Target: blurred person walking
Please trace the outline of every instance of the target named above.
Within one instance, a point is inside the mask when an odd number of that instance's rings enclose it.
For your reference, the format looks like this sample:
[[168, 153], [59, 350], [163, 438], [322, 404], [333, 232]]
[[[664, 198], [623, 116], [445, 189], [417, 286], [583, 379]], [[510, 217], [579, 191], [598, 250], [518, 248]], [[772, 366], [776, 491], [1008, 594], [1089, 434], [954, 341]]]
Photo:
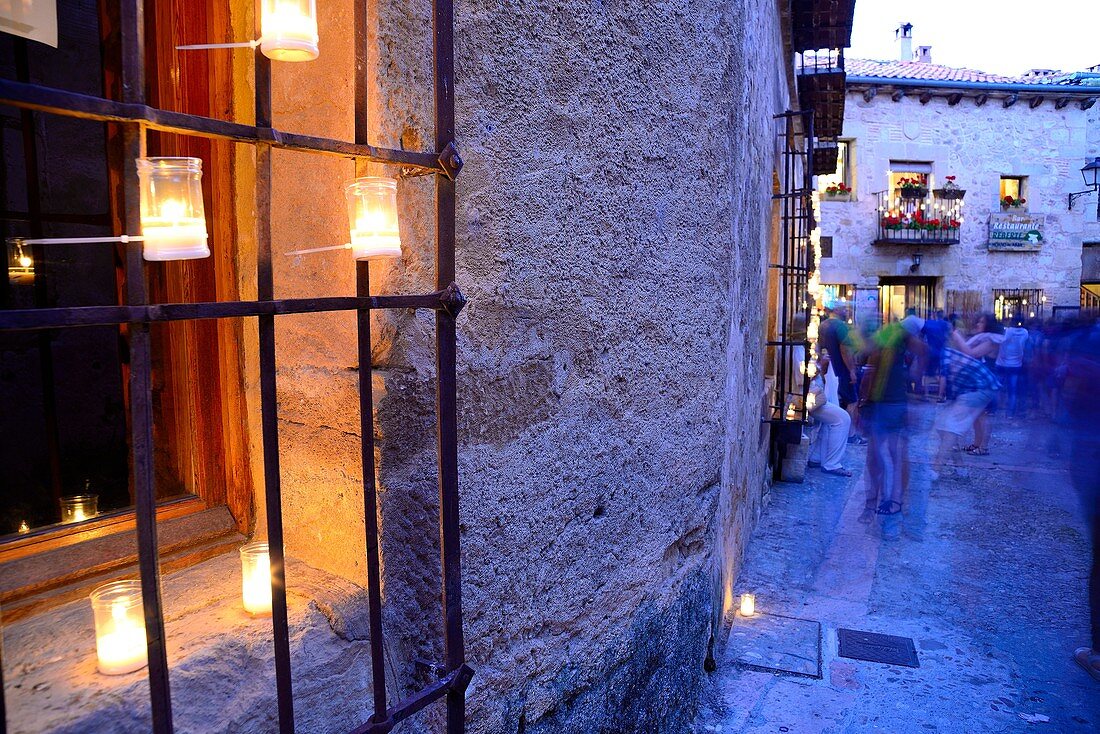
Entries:
[[942, 358], [944, 349], [952, 327], [946, 319], [942, 309], [937, 309], [933, 318], [926, 321], [921, 333], [924, 339], [927, 349], [927, 354], [925, 362], [925, 379], [935, 378], [937, 382], [937, 402], [946, 402], [946, 382], [942, 375]]
[[[845, 305], [833, 302], [826, 305], [825, 309], [826, 319], [819, 324], [819, 347], [830, 354], [830, 363], [835, 370], [838, 381], [838, 392], [839, 406], [849, 412], [853, 429], [858, 421], [857, 406], [857, 397], [853, 377], [856, 355], [859, 350], [852, 330], [847, 322], [847, 309]], [[853, 431], [848, 438], [849, 442], [855, 444], [866, 444], [866, 440]]]
[[1100, 325], [1095, 323], [1083, 325], [1068, 338], [1065, 363], [1065, 377], [1063, 387], [1070, 446], [1070, 472], [1081, 500], [1091, 540], [1091, 570], [1089, 578], [1089, 601], [1091, 624], [1091, 647], [1078, 647], [1074, 653], [1074, 660], [1096, 680], [1100, 682], [1100, 435], [1095, 424], [1100, 406]]
[[[1000, 346], [1004, 339], [1002, 325], [992, 314], [987, 313], [979, 316], [975, 325], [975, 332], [964, 341], [957, 330], [949, 340], [957, 350], [980, 361], [995, 375], [996, 361]], [[985, 409], [980, 412], [974, 422], [974, 442], [963, 449], [966, 453], [978, 456], [988, 455], [988, 448], [992, 432], [991, 417], [997, 410], [997, 387]]]
[[1029, 333], [1023, 326], [1022, 319], [1017, 319], [1014, 324], [1006, 328], [995, 361], [998, 377], [1007, 394], [1006, 414], [1012, 418], [1019, 417], [1019, 402], [1025, 362], [1025, 353], [1029, 340]]
[[938, 474], [946, 463], [947, 455], [953, 446], [973, 428], [975, 432], [975, 444], [967, 449], [972, 453], [988, 453], [988, 449], [976, 450], [989, 439], [981, 426], [989, 424], [985, 420], [985, 412], [1001, 386], [995, 375], [981, 359], [982, 353], [989, 351], [987, 346], [969, 347], [958, 331], [953, 331], [943, 354], [943, 368], [949, 389], [954, 398], [935, 419], [934, 428], [939, 432], [940, 442], [933, 470]]
[[908, 379], [907, 354], [911, 354], [919, 367], [925, 359], [925, 347], [919, 336], [925, 320], [911, 314], [899, 322], [884, 325], [873, 338], [862, 381], [859, 405], [863, 421], [869, 427], [870, 441], [868, 449], [865, 508], [859, 520], [867, 524], [876, 513], [881, 518], [883, 538], [894, 539], [900, 536], [899, 515], [903, 508], [903, 500], [908, 481], [908, 406], [907, 385]]

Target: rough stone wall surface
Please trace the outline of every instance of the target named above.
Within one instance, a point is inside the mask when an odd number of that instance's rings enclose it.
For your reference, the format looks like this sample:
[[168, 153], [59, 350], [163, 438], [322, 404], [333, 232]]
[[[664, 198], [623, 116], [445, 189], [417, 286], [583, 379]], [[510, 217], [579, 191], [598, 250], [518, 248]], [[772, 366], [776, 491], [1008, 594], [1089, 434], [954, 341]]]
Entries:
[[[1007, 109], [995, 97], [979, 108], [970, 96], [952, 108], [944, 98], [934, 98], [926, 104], [911, 96], [894, 103], [888, 94], [881, 93], [867, 103], [859, 93], [851, 93], [846, 100], [844, 137], [854, 139], [856, 201], [822, 203], [822, 234], [833, 237], [833, 257], [822, 260], [822, 282], [875, 286], [880, 276], [908, 275], [912, 252], [922, 252], [919, 275], [942, 277], [939, 294], [942, 300], [943, 290], [980, 290], [986, 308], [992, 307], [993, 289], [1043, 288], [1049, 306], [1073, 306], [1078, 304], [1081, 261], [1081, 249], [1087, 218], [1080, 204], [1070, 213], [1066, 205], [1068, 192], [1081, 189], [1080, 168], [1097, 143], [1088, 140], [1087, 114], [1074, 103], [1058, 111], [1050, 100], [1033, 110], [1024, 99]], [[948, 246], [874, 245], [878, 220], [876, 192], [886, 189], [890, 160], [932, 161], [935, 185], [941, 185], [946, 175], [957, 175], [957, 182], [966, 192], [960, 243]], [[1001, 175], [1025, 175], [1029, 213], [1045, 217], [1044, 242], [1039, 252], [999, 252], [987, 250], [989, 213], [999, 211], [999, 180]]]
[[[788, 104], [778, 16], [774, 0], [538, 4], [473, 1], [456, 5], [456, 87], [458, 142], [466, 164], [458, 183], [458, 281], [471, 302], [459, 319], [460, 438], [465, 622], [468, 655], [477, 672], [470, 696], [470, 732], [673, 732], [686, 730], [713, 623], [719, 619], [762, 488], [765, 458], [759, 432], [764, 278], [775, 140], [772, 116]], [[439, 658], [439, 570], [435, 472], [433, 323], [430, 313], [375, 313], [373, 357], [387, 633], [403, 693], [416, 683], [411, 657]], [[288, 549], [309, 563], [361, 583], [363, 550], [353, 321], [338, 315], [297, 317], [279, 323], [281, 431]], [[418, 2], [371, 4], [371, 143], [431, 150], [430, 4]], [[276, 65], [276, 123], [295, 131], [351, 137], [349, 1], [320, 6], [323, 64]], [[287, 155], [276, 158], [276, 251], [346, 241], [339, 182], [353, 175], [348, 164]], [[417, 292], [434, 287], [432, 181], [405, 179], [400, 184], [403, 260], [370, 268], [374, 292]], [[311, 257], [276, 258], [278, 295], [347, 294], [354, 288], [345, 252]]]

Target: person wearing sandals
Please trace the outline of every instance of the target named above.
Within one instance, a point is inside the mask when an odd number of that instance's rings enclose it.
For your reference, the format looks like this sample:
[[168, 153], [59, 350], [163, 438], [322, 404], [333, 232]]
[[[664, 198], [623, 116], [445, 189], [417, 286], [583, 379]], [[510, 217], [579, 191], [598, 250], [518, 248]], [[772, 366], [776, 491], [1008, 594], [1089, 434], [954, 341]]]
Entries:
[[869, 523], [876, 514], [881, 518], [883, 538], [892, 540], [900, 536], [900, 513], [908, 479], [908, 402], [907, 387], [909, 376], [906, 355], [911, 354], [920, 368], [925, 358], [925, 346], [919, 336], [925, 320], [910, 314], [900, 322], [885, 325], [874, 337], [861, 384], [860, 413], [870, 430], [868, 453], [867, 492], [864, 512], [860, 517], [860, 522]]
[[952, 447], [973, 428], [975, 432], [975, 444], [967, 448], [968, 452], [977, 455], [987, 454], [988, 432], [983, 432], [982, 426], [986, 411], [1000, 387], [997, 377], [981, 359], [983, 347], [970, 348], [956, 330], [951, 336], [943, 354], [943, 368], [945, 376], [955, 397], [936, 417], [933, 427], [940, 433], [940, 442], [934, 469], [937, 473], [941, 470]]
[[827, 351], [823, 351], [818, 360], [818, 370], [810, 385], [810, 392], [814, 395], [815, 407], [810, 414], [813, 419], [821, 424], [811, 450], [809, 467], [820, 467], [823, 473], [845, 477], [849, 477], [853, 474], [843, 466], [842, 461], [845, 454], [851, 419], [849, 414], [838, 403], [838, 397], [835, 385], [837, 381], [832, 369]]

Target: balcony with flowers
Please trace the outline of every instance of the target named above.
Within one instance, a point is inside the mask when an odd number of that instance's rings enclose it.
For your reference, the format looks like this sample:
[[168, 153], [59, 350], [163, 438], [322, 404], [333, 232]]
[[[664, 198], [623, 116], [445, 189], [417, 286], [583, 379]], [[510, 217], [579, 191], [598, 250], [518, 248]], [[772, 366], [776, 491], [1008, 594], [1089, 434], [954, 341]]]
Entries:
[[963, 198], [959, 194], [964, 192], [956, 186], [946, 186], [942, 189], [930, 190], [925, 180], [914, 178], [901, 178], [891, 190], [878, 192], [878, 219], [877, 236], [873, 244], [915, 244], [948, 245], [957, 244], [960, 240], [960, 232], [964, 219], [962, 212]]

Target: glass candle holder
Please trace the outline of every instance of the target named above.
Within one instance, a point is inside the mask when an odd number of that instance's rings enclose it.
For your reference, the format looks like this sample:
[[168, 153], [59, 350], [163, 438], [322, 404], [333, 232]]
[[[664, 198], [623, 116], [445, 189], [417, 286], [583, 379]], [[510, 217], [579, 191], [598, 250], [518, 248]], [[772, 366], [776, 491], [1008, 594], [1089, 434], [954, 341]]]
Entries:
[[144, 259], [152, 261], [184, 260], [204, 258], [210, 255], [201, 185], [202, 161], [197, 158], [154, 157], [137, 159], [137, 168], [140, 184], [140, 204]]
[[119, 675], [139, 670], [147, 664], [147, 645], [140, 582], [135, 580], [122, 580], [98, 587], [90, 595], [95, 627], [98, 669], [104, 675]]
[[755, 615], [755, 594], [745, 593], [740, 596], [740, 614], [744, 617], [751, 617]]
[[396, 194], [397, 179], [382, 177], [362, 177], [354, 180], [345, 187], [351, 230], [351, 244], [355, 260], [368, 260], [382, 258], [401, 257], [401, 247], [398, 222]]
[[295, 62], [310, 61], [318, 58], [318, 27], [316, 13], [315, 0], [263, 0], [261, 15], [261, 30], [260, 49], [263, 54], [273, 60]]
[[272, 605], [271, 575], [268, 542], [252, 542], [240, 548], [242, 571], [242, 593], [243, 605], [246, 612], [255, 616], [270, 614]]
[[60, 498], [61, 523], [66, 524], [79, 522], [98, 516], [98, 495], [92, 494], [81, 494], [77, 495], [64, 496]]

